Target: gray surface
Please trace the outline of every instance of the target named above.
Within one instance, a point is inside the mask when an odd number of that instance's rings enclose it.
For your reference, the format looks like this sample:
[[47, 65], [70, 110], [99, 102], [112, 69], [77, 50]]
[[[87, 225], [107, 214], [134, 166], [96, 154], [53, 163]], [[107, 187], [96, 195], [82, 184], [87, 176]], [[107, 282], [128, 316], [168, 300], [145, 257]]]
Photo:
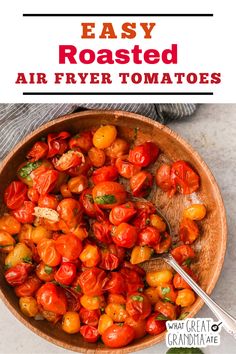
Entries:
[[[227, 212], [229, 229], [227, 251], [223, 270], [219, 280], [213, 293], [213, 298], [222, 306], [233, 315], [236, 316], [236, 305], [235, 298], [236, 286], [235, 282], [236, 266], [236, 240], [235, 236], [236, 230], [236, 200], [235, 177], [236, 170], [235, 166], [236, 156], [236, 105], [202, 105], [193, 117], [184, 121], [171, 123], [170, 127], [182, 135], [202, 156], [212, 171], [218, 182], [221, 189]], [[1, 302], [0, 305], [0, 354], [41, 354], [45, 353], [50, 354], [71, 354], [73, 353], [57, 347], [40, 338], [20, 324], [6, 308]], [[236, 341], [222, 330], [220, 347], [210, 347], [204, 350], [205, 354], [236, 354]], [[154, 347], [144, 350], [138, 354], [152, 354], [150, 353], [162, 354], [166, 353], [167, 348], [163, 343]], [[211, 312], [205, 307], [199, 312], [199, 317], [212, 317]]]

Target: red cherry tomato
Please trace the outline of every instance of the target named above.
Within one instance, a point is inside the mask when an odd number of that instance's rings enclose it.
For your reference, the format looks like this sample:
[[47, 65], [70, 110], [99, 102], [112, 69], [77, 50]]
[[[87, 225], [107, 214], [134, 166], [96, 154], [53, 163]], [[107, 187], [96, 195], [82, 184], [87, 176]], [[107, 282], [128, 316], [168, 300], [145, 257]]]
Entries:
[[106, 330], [102, 335], [102, 339], [105, 345], [112, 348], [120, 348], [125, 346], [132, 342], [135, 337], [135, 332], [133, 328], [125, 323], [120, 323], [122, 324], [117, 323], [119, 324], [114, 324], [107, 329]]
[[26, 280], [27, 279], [29, 274], [32, 269], [32, 265], [27, 263], [20, 263], [12, 267], [5, 272], [5, 278], [9, 285], [13, 286], [17, 286], [23, 284]]
[[65, 222], [69, 229], [73, 229], [74, 228], [79, 224], [81, 223], [82, 219], [82, 209], [81, 205], [76, 199], [70, 198], [65, 198], [58, 204], [57, 211], [61, 219]]
[[92, 176], [92, 180], [95, 185], [101, 182], [110, 181], [115, 181], [118, 177], [118, 171], [116, 167], [114, 166], [104, 166], [102, 167], [97, 169], [93, 172]]
[[99, 337], [100, 336], [97, 328], [93, 326], [89, 325], [83, 325], [85, 326], [81, 326], [80, 330], [80, 334], [82, 335], [84, 340], [90, 343], [93, 343], [98, 341]]
[[27, 195], [28, 199], [34, 203], [37, 203], [39, 199], [40, 196], [36, 189], [32, 188], [29, 188], [27, 192]]
[[42, 239], [37, 245], [37, 250], [39, 255], [41, 259], [46, 264], [51, 267], [54, 267], [60, 264], [61, 262], [61, 254], [57, 251], [55, 241], [52, 239]]
[[108, 209], [112, 208], [117, 205], [124, 203], [126, 198], [126, 192], [124, 186], [116, 182], [108, 181], [106, 182], [102, 182], [98, 184], [93, 188], [92, 193], [94, 202], [99, 205], [99, 207], [106, 209]]
[[45, 284], [41, 286], [37, 292], [36, 297], [38, 304], [42, 306], [44, 310], [53, 312], [53, 313], [61, 315], [65, 314], [67, 310], [67, 302], [64, 290], [52, 283], [45, 283]]
[[90, 188], [86, 189], [85, 189], [80, 196], [80, 201], [82, 205], [83, 209], [83, 210], [86, 214], [87, 215], [92, 218], [95, 218], [97, 213], [97, 210], [96, 210], [92, 195], [92, 189]]
[[125, 321], [125, 323], [134, 329], [135, 333], [135, 339], [138, 339], [144, 337], [146, 333], [146, 322], [145, 320], [141, 320], [135, 321], [132, 317], [128, 317]]
[[150, 315], [151, 311], [151, 304], [147, 296], [142, 293], [136, 292], [134, 293], [129, 295], [127, 299], [126, 305], [126, 309], [128, 313], [133, 319], [137, 321], [138, 320], [144, 319]]
[[159, 149], [155, 143], [151, 142], [147, 142], [143, 144], [136, 146], [132, 149], [129, 151], [129, 155], [128, 160], [133, 164], [141, 167], [145, 167], [154, 162], [157, 158], [159, 154]]
[[[161, 315], [163, 315], [164, 318], [162, 319], [172, 320], [176, 320], [177, 314], [177, 306], [176, 306], [169, 302], [158, 301], [155, 305], [155, 310], [161, 313]], [[160, 316], [161, 319], [162, 316]]]
[[33, 223], [34, 219], [35, 219], [34, 212], [35, 205], [33, 202], [29, 201], [24, 201], [20, 208], [14, 210], [12, 213], [17, 220], [22, 223]]
[[70, 149], [75, 150], [79, 148], [80, 149], [85, 152], [87, 152], [91, 149], [93, 145], [92, 138], [92, 132], [90, 131], [83, 131], [85, 132], [81, 132], [72, 137], [69, 141], [69, 145]]
[[150, 222], [149, 213], [148, 213], [144, 210], [138, 210], [137, 214], [132, 223], [139, 231], [145, 228]]
[[59, 268], [55, 274], [55, 276], [54, 277], [57, 282], [64, 285], [70, 285], [73, 281], [76, 275], [76, 266], [74, 263], [68, 262], [64, 262]]
[[184, 242], [186, 244], [191, 244], [198, 238], [199, 234], [199, 229], [197, 224], [195, 221], [185, 218], [184, 218], [180, 224], [179, 232], [180, 240]]
[[26, 157], [32, 162], [39, 161], [37, 160], [42, 159], [46, 157], [48, 152], [48, 147], [47, 143], [46, 143], [42, 141], [38, 141], [40, 142], [36, 142], [28, 153]]
[[57, 251], [59, 252], [61, 256], [65, 257], [67, 260], [71, 261], [76, 260], [79, 256], [82, 250], [82, 245], [81, 241], [78, 237], [71, 233], [69, 234], [63, 235], [58, 237], [55, 242], [55, 246]]
[[108, 244], [112, 243], [111, 232], [113, 226], [107, 221], [97, 222], [97, 221], [93, 223], [92, 227], [94, 235], [98, 241], [102, 242], [103, 243]]
[[155, 251], [155, 252], [159, 254], [164, 253], [168, 251], [172, 243], [172, 239], [170, 235], [166, 232], [165, 232], [161, 235], [161, 239], [159, 243], [154, 247]]
[[173, 249], [171, 252], [172, 255], [178, 263], [182, 265], [185, 261], [190, 260], [194, 258], [195, 258], [195, 253], [191, 246], [187, 245], [182, 245]]
[[134, 165], [127, 161], [123, 158], [117, 158], [115, 164], [116, 167], [120, 175], [125, 178], [129, 179], [139, 172], [140, 172], [141, 168], [141, 167]]
[[133, 203], [132, 202], [128, 202], [126, 203], [115, 207], [110, 211], [109, 218], [110, 222], [114, 225], [118, 226], [119, 224], [123, 222], [127, 222], [129, 220], [136, 214], [136, 210]]
[[114, 231], [112, 231], [112, 238], [114, 243], [121, 247], [128, 248], [132, 248], [135, 244], [137, 240], [137, 232], [135, 227], [126, 223], [121, 223], [119, 226], [115, 227]]
[[86, 156], [84, 157], [84, 161], [81, 165], [70, 168], [67, 172], [67, 174], [71, 176], [71, 177], [75, 177], [81, 175], [87, 176], [90, 175], [92, 165], [91, 161], [88, 156]]
[[155, 227], [149, 226], [141, 230], [139, 234], [138, 235], [138, 244], [142, 246], [146, 245], [150, 247], [152, 247], [156, 246], [159, 242], [161, 238], [160, 233]]
[[135, 292], [139, 291], [144, 288], [144, 284], [142, 280], [140, 275], [134, 270], [126, 268], [122, 268], [121, 271], [120, 271], [123, 276], [125, 280], [127, 290], [127, 294], [131, 294]]
[[162, 318], [161, 317], [159, 312], [155, 312], [147, 319], [146, 326], [146, 330], [148, 334], [153, 335], [157, 335], [165, 331], [166, 329], [166, 322], [167, 321], [158, 319], [158, 318]]
[[81, 322], [88, 325], [92, 326], [97, 327], [100, 315], [101, 315], [100, 310], [90, 310], [83, 308], [81, 308], [79, 314]]
[[156, 172], [156, 180], [157, 186], [159, 186], [164, 192], [168, 192], [169, 197], [173, 196], [175, 193], [176, 189], [173, 184], [171, 178], [171, 166], [167, 164], [164, 164], [160, 166], [160, 167]]
[[57, 170], [61, 171], [65, 171], [71, 168], [81, 165], [81, 164], [84, 159], [84, 157], [82, 153], [78, 151], [77, 151], [70, 150], [65, 153], [58, 159], [56, 160], [55, 165], [54, 165]]
[[171, 172], [171, 180], [176, 189], [181, 193], [185, 195], [190, 194], [194, 192], [199, 188], [200, 180], [200, 179], [197, 173], [191, 168], [187, 162], [183, 161], [177, 161], [172, 165]]
[[44, 172], [37, 176], [38, 177], [33, 179], [33, 187], [37, 190], [39, 194], [43, 195], [47, 193], [48, 193], [54, 189], [57, 183], [59, 176], [59, 172], [51, 169]]
[[106, 247], [108, 248], [102, 248], [101, 251], [101, 257], [100, 268], [107, 270], [113, 270], [117, 268], [119, 264], [123, 261], [125, 254], [125, 249], [114, 244], [110, 244]]
[[98, 296], [102, 295], [104, 291], [103, 289], [104, 281], [106, 277], [106, 272], [98, 268], [94, 267], [95, 268], [88, 269], [86, 270], [80, 275], [78, 280], [81, 287], [82, 291], [85, 295], [92, 296]]
[[118, 272], [111, 272], [109, 276], [109, 279], [104, 287], [105, 291], [107, 291], [112, 294], [125, 294], [126, 292], [126, 287], [125, 280], [122, 274]]
[[139, 197], [143, 197], [147, 196], [150, 192], [151, 188], [153, 184], [153, 178], [152, 174], [146, 171], [142, 171], [134, 175], [130, 180], [130, 187], [132, 192], [134, 196]]
[[62, 132], [58, 134], [57, 133], [49, 134], [48, 133], [47, 140], [48, 146], [49, 148], [47, 158], [51, 158], [56, 155], [62, 155], [66, 150], [68, 145], [66, 141], [66, 139], [70, 137], [70, 134], [67, 132]]
[[38, 200], [38, 206], [44, 208], [48, 208], [56, 210], [56, 209], [58, 205], [58, 200], [56, 196], [55, 195], [43, 194], [45, 195], [41, 195]]
[[27, 187], [23, 182], [17, 181], [12, 181], [5, 190], [4, 195], [4, 201], [8, 208], [11, 209], [16, 209], [20, 208], [25, 200], [27, 200]]
[[79, 311], [81, 306], [80, 305], [80, 295], [75, 289], [68, 287], [64, 287], [66, 288], [63, 288], [66, 298], [67, 304], [67, 311]]
[[[191, 289], [191, 288], [185, 280], [177, 273], [176, 273], [173, 278], [173, 284], [176, 289]], [[185, 271], [189, 275], [197, 282], [197, 277], [192, 270], [192, 269], [187, 266], [182, 266], [182, 267]]]
[[27, 280], [22, 284], [15, 287], [14, 290], [16, 294], [18, 297], [33, 296], [37, 290], [38, 290], [42, 283], [40, 279], [35, 275], [31, 275], [33, 276], [29, 276]]

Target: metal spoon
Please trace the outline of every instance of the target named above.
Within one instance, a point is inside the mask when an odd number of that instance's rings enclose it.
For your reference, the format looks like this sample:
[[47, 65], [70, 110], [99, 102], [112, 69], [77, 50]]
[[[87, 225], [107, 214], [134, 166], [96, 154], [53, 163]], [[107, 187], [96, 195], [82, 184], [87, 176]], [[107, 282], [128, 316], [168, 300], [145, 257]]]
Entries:
[[[229, 314], [224, 310], [205, 293], [201, 288], [178, 264], [170, 253], [163, 253], [165, 254], [156, 255], [149, 260], [143, 263], [148, 263], [153, 261], [162, 259], [178, 273], [181, 275], [181, 276], [201, 298], [205, 303], [211, 310], [222, 324], [223, 328], [236, 339], [236, 319]], [[160, 211], [160, 210], [156, 209], [158, 214], [165, 222], [167, 226], [167, 230], [171, 236], [171, 229], [170, 225], [168, 221]]]

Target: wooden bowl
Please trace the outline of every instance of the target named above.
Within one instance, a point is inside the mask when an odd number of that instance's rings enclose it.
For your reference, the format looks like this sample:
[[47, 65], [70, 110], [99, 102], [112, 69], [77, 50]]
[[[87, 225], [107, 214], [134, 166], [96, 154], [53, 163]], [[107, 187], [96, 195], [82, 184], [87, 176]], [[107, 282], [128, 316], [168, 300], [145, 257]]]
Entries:
[[[199, 251], [199, 258], [194, 266], [199, 276], [199, 284], [209, 295], [212, 291], [220, 274], [225, 254], [227, 231], [225, 210], [218, 186], [208, 167], [198, 154], [181, 138], [168, 128], [148, 118], [136, 114], [119, 111], [85, 111], [79, 113], [71, 114], [49, 122], [29, 135], [13, 149], [3, 162], [0, 169], [0, 215], [5, 211], [2, 199], [2, 195], [5, 188], [15, 177], [16, 169], [24, 160], [27, 152], [35, 141], [49, 133], [67, 130], [73, 133], [103, 124], [114, 124], [119, 127], [120, 134], [131, 141], [137, 136], [137, 142], [151, 140], [157, 143], [162, 152], [155, 167], [159, 166], [162, 161], [177, 160], [182, 159], [188, 161], [201, 176], [201, 187], [199, 192], [194, 196], [193, 200], [200, 198], [207, 207], [207, 216], [204, 221], [200, 222], [201, 236], [194, 245], [195, 250]], [[80, 335], [70, 335], [46, 321], [38, 321], [26, 317], [20, 312], [17, 299], [11, 287], [5, 282], [3, 274], [3, 259], [0, 261], [0, 296], [12, 313], [25, 325], [37, 334], [51, 342], [64, 348], [79, 352], [94, 353], [110, 353], [111, 349], [106, 348], [101, 342], [94, 344], [85, 342]], [[168, 218], [175, 234], [177, 231], [179, 222], [184, 205], [190, 202], [191, 197], [178, 195], [169, 200], [158, 188], [152, 192], [151, 198]], [[164, 339], [165, 333], [155, 336], [146, 336], [121, 349], [111, 350], [114, 353], [126, 353], [140, 350], [158, 343]], [[189, 313], [188, 317], [193, 317], [203, 305], [202, 301], [198, 298], [194, 304], [188, 309]], [[158, 262], [157, 267], [161, 266]]]

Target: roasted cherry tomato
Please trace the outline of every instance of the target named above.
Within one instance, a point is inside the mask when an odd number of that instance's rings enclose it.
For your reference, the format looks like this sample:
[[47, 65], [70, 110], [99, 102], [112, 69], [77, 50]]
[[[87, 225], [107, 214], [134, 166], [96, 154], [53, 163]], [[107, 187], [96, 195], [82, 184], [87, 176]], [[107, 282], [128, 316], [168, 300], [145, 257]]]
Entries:
[[80, 318], [78, 313], [74, 311], [69, 311], [65, 313], [62, 320], [62, 328], [66, 333], [73, 334], [78, 333], [80, 329]]
[[69, 229], [76, 227], [81, 221], [82, 219], [82, 208], [79, 202], [76, 200], [72, 198], [64, 198], [59, 204], [57, 208], [57, 212], [58, 212], [61, 219], [65, 222]]
[[29, 296], [33, 296], [37, 290], [38, 290], [42, 283], [40, 279], [35, 275], [31, 275], [33, 276], [29, 276], [27, 280], [23, 283], [22, 284], [15, 287], [14, 290], [16, 294], [18, 297]]
[[[174, 276], [173, 280], [173, 284], [176, 289], [191, 289], [191, 288], [185, 280], [177, 273]], [[187, 266], [182, 266], [186, 273], [192, 277], [195, 282], [197, 282], [197, 277], [192, 270], [192, 269]]]
[[130, 187], [132, 192], [135, 197], [143, 197], [147, 196], [150, 192], [151, 188], [153, 184], [153, 178], [152, 174], [146, 171], [140, 171], [140, 172], [133, 176], [130, 180]]
[[138, 339], [144, 337], [146, 333], [146, 321], [141, 319], [136, 321], [132, 318], [134, 317], [128, 317], [127, 319], [126, 317], [125, 324], [126, 324], [133, 328], [135, 332], [135, 337], [133, 338]]
[[14, 209], [19, 209], [22, 205], [27, 199], [27, 188], [25, 184], [20, 181], [12, 181], [5, 190], [4, 195], [4, 201], [8, 208], [11, 209], [16, 210]]
[[194, 258], [195, 258], [195, 253], [193, 249], [188, 245], [182, 245], [173, 249], [171, 252], [172, 255], [179, 264], [184, 265], [183, 263], [187, 261], [189, 262], [190, 261]]
[[34, 203], [37, 203], [39, 199], [40, 195], [36, 189], [32, 187], [30, 187], [27, 192], [27, 195], [28, 199]]
[[106, 209], [110, 209], [116, 206], [125, 202], [126, 196], [126, 192], [124, 186], [116, 182], [108, 181], [106, 182], [102, 182], [98, 184], [93, 188], [92, 193], [94, 202], [99, 205], [99, 207]]
[[106, 156], [104, 151], [95, 147], [92, 147], [88, 152], [88, 157], [91, 163], [91, 165], [98, 168], [98, 167], [102, 167], [105, 164]]
[[95, 267], [84, 271], [79, 277], [79, 283], [84, 294], [90, 296], [98, 296], [103, 294], [104, 290], [103, 291], [104, 282], [106, 275], [105, 271], [102, 270], [98, 268]]
[[110, 212], [109, 217], [110, 222], [114, 225], [118, 226], [120, 223], [129, 221], [136, 213], [137, 212], [132, 202], [128, 202], [126, 203], [115, 207], [114, 206]]
[[150, 259], [153, 252], [153, 250], [147, 246], [134, 246], [134, 249], [133, 247], [131, 255], [130, 260], [131, 264], [137, 264], [146, 261]]
[[128, 160], [133, 164], [141, 167], [145, 167], [154, 162], [155, 162], [159, 154], [159, 149], [155, 143], [149, 142], [145, 142], [144, 144], [136, 146], [132, 149], [129, 151], [129, 155]]
[[46, 143], [42, 141], [38, 141], [40, 142], [36, 142], [28, 153], [26, 157], [32, 162], [39, 161], [37, 160], [42, 159], [46, 157], [48, 152], [48, 147], [47, 143]]
[[167, 164], [162, 164], [158, 170], [157, 168], [156, 175], [156, 180], [157, 186], [159, 186], [164, 192], [168, 192], [169, 197], [173, 196], [175, 193], [175, 188], [171, 179], [171, 166]]
[[198, 238], [199, 234], [199, 229], [197, 223], [193, 220], [189, 220], [191, 219], [184, 218], [180, 224], [179, 232], [180, 240], [184, 242], [186, 244], [191, 244]]
[[204, 204], [193, 204], [191, 205], [185, 209], [184, 208], [183, 217], [192, 220], [202, 220], [206, 215], [206, 208]]
[[58, 134], [57, 133], [49, 134], [48, 133], [47, 139], [47, 143], [49, 148], [47, 158], [51, 158], [55, 156], [56, 155], [62, 155], [66, 150], [68, 145], [66, 141], [70, 136], [71, 135], [67, 132], [62, 132]]
[[185, 307], [190, 306], [194, 303], [196, 299], [194, 293], [191, 289], [181, 289], [183, 290], [179, 290], [178, 293], [176, 300], [176, 304], [182, 307]]
[[129, 148], [129, 143], [125, 140], [120, 138], [116, 138], [116, 139], [105, 151], [106, 155], [110, 157], [111, 158], [117, 158], [124, 155], [128, 152]]
[[90, 310], [83, 308], [81, 308], [79, 312], [80, 319], [82, 323], [96, 327], [98, 326], [99, 319], [101, 314], [100, 310]]
[[9, 252], [5, 259], [5, 265], [8, 267], [13, 267], [18, 264], [24, 262], [25, 260], [31, 262], [32, 258], [32, 252], [30, 248], [25, 245], [27, 244], [23, 243], [20, 242], [16, 244], [12, 251]]
[[36, 274], [39, 279], [45, 282], [49, 282], [53, 280], [54, 280], [54, 276], [56, 271], [56, 268], [49, 266], [46, 264], [42, 262], [40, 263], [39, 263], [36, 269]]
[[148, 334], [153, 335], [157, 335], [165, 331], [166, 329], [166, 321], [160, 318], [164, 317], [158, 312], [153, 312], [155, 313], [151, 314], [147, 320], [146, 325], [146, 330]]
[[143, 229], [142, 229], [138, 235], [138, 244], [141, 246], [148, 246], [152, 247], [156, 246], [159, 242], [161, 237], [160, 238], [160, 233], [156, 228], [151, 226], [148, 226]]
[[61, 255], [58, 251], [56, 247], [56, 242], [52, 239], [42, 239], [37, 245], [38, 254], [44, 263], [51, 267], [54, 267], [60, 264], [61, 260]]
[[115, 322], [124, 322], [125, 320], [128, 316], [128, 314], [124, 306], [120, 304], [114, 303], [110, 303], [106, 306], [105, 311], [105, 313]]
[[112, 232], [112, 239], [114, 243], [121, 247], [128, 248], [132, 248], [135, 244], [137, 240], [137, 232], [135, 227], [126, 223], [122, 223], [115, 227], [114, 226], [114, 230]]
[[23, 284], [26, 280], [27, 279], [30, 272], [31, 270], [32, 272], [32, 265], [27, 263], [20, 263], [12, 267], [5, 272], [5, 278], [9, 285], [13, 286], [17, 286]]
[[115, 181], [118, 177], [118, 171], [116, 167], [114, 166], [104, 166], [102, 167], [97, 169], [93, 172], [92, 176], [92, 180], [95, 185], [101, 182], [111, 181]]
[[63, 262], [55, 274], [55, 276], [54, 277], [57, 282], [64, 285], [70, 285], [73, 281], [75, 279], [76, 273], [76, 266], [74, 263], [68, 262]]
[[115, 165], [120, 175], [125, 178], [129, 179], [139, 172], [140, 172], [141, 168], [141, 167], [132, 164], [125, 159], [120, 157], [116, 159]]
[[[164, 302], [159, 300], [155, 305], [155, 311], [159, 312], [162, 315], [164, 320], [176, 320], [177, 315], [176, 312], [177, 307], [169, 302]], [[160, 318], [161, 320], [161, 316], [159, 316]]]
[[185, 195], [190, 194], [198, 190], [200, 181], [198, 180], [200, 179], [197, 173], [191, 168], [187, 162], [183, 161], [177, 161], [172, 165], [171, 170], [171, 180], [175, 188], [181, 193]]
[[107, 291], [112, 294], [125, 294], [126, 290], [126, 285], [125, 280], [122, 274], [118, 272], [111, 272], [107, 282], [104, 287], [105, 291]]
[[44, 208], [48, 208], [56, 210], [59, 202], [58, 201], [57, 197], [55, 195], [43, 194], [45, 195], [41, 195], [38, 200], [38, 206]]
[[55, 163], [55, 168], [60, 171], [65, 171], [70, 169], [71, 168], [81, 165], [81, 164], [84, 160], [84, 156], [81, 152], [77, 151], [69, 150], [60, 157]]
[[59, 254], [64, 257], [70, 261], [76, 260], [79, 257], [82, 250], [82, 244], [80, 239], [73, 234], [71, 233], [72, 234], [68, 234], [60, 236], [56, 239], [55, 244], [56, 249]]
[[80, 330], [80, 334], [84, 337], [83, 338], [86, 342], [93, 343], [98, 341], [99, 337], [99, 333], [97, 328], [93, 326], [89, 325], [83, 325], [85, 326], [81, 326]]
[[19, 234], [19, 233], [21, 229], [21, 225], [12, 215], [6, 214], [0, 218], [0, 230], [4, 231], [10, 234], [11, 235]]
[[115, 126], [111, 125], [105, 125], [100, 127], [99, 127], [95, 132], [93, 136], [93, 143], [96, 148], [103, 149], [108, 148], [115, 140], [117, 135], [117, 131]]
[[19, 301], [19, 305], [22, 313], [27, 316], [30, 317], [35, 317], [38, 312], [38, 306], [36, 301], [34, 297], [30, 296], [23, 296], [25, 297], [20, 297]]
[[35, 205], [33, 202], [29, 201], [24, 201], [22, 205], [18, 209], [14, 209], [12, 213], [19, 223], [33, 223], [34, 219], [35, 219], [34, 212]]
[[107, 329], [112, 325], [113, 325], [113, 320], [106, 314], [102, 314], [99, 319], [98, 327], [98, 331], [101, 336], [106, 330]]
[[168, 283], [163, 283], [157, 287], [159, 297], [165, 301], [175, 303], [177, 295], [177, 294], [172, 285]]
[[92, 194], [92, 190], [93, 189], [89, 188], [83, 191], [80, 196], [80, 200], [83, 210], [86, 214], [87, 215], [91, 217], [91, 218], [95, 218], [97, 214], [97, 210], [94, 203]]
[[151, 303], [146, 295], [142, 293], [136, 292], [128, 296], [126, 305], [126, 309], [128, 313], [133, 319], [137, 321], [137, 320], [144, 319], [150, 315], [151, 311]]
[[0, 252], [7, 253], [11, 252], [14, 248], [15, 243], [15, 239], [7, 232], [2, 230], [0, 230]]
[[108, 244], [112, 243], [111, 232], [113, 226], [112, 225], [110, 222], [106, 221], [99, 222], [95, 221], [92, 225], [93, 233], [97, 240], [103, 243]]
[[88, 188], [88, 180], [86, 176], [82, 175], [79, 176], [75, 177], [74, 177], [69, 180], [68, 183], [69, 190], [73, 193], [78, 194], [82, 193], [82, 192]]
[[40, 195], [43, 195], [52, 191], [55, 187], [57, 183], [59, 176], [59, 172], [55, 170], [51, 169], [52, 170], [48, 170], [40, 174], [35, 178], [33, 180], [33, 187], [37, 190]]
[[163, 234], [161, 234], [161, 239], [159, 243], [154, 248], [155, 252], [159, 254], [167, 252], [171, 246], [172, 240], [171, 236], [166, 232]]
[[102, 339], [105, 345], [112, 348], [120, 348], [125, 346], [129, 344], [135, 337], [135, 331], [132, 327], [125, 323], [121, 324], [117, 323], [119, 324], [114, 324], [106, 329], [106, 330], [102, 335]]
[[79, 257], [84, 266], [89, 268], [97, 266], [100, 261], [100, 253], [99, 249], [96, 245], [88, 244], [86, 245], [85, 245]]
[[80, 149], [85, 152], [88, 152], [93, 145], [92, 139], [92, 135], [91, 131], [85, 131], [81, 132], [72, 137], [69, 141], [69, 145], [70, 149], [75, 150]]
[[99, 265], [99, 267], [106, 270], [111, 270], [109, 271], [116, 269], [119, 265], [120, 262], [118, 256], [110, 252], [108, 248], [105, 248], [101, 249], [101, 261]]
[[133, 270], [126, 268], [122, 268], [121, 271], [120, 271], [123, 276], [125, 280], [127, 290], [127, 294], [131, 294], [134, 293], [138, 291], [142, 291], [144, 284], [140, 275], [134, 270]]
[[67, 309], [67, 304], [66, 297], [62, 289], [54, 284], [52, 283], [46, 283], [41, 286], [37, 292], [36, 297], [38, 304], [42, 306], [44, 310], [53, 312], [56, 314], [63, 315], [66, 313]]

